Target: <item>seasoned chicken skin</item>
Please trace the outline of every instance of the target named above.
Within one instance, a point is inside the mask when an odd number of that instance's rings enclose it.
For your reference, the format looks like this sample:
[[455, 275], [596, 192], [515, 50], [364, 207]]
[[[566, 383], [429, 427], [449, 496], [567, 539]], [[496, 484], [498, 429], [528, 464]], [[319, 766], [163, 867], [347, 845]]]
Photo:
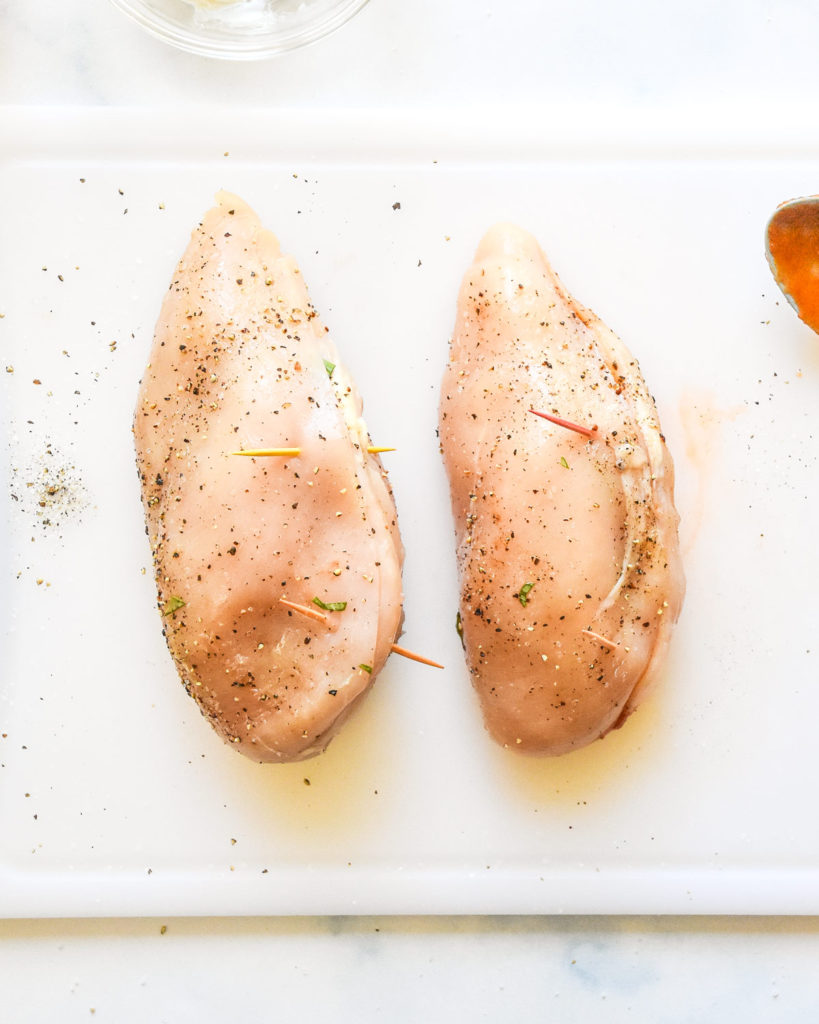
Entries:
[[[637, 364], [621, 341], [596, 317], [567, 295], [532, 235], [510, 225], [498, 225], [485, 235], [462, 285], [440, 402], [440, 440], [451, 489], [461, 589], [459, 620], [468, 665], [490, 735], [502, 745], [524, 752], [556, 756], [585, 745], [623, 723], [641, 700], [663, 661], [685, 592], [673, 495], [673, 468], [651, 398]], [[592, 429], [590, 437], [534, 415], [531, 408]]]
[[[293, 761], [321, 752], [378, 675], [402, 626], [402, 552], [392, 495], [379, 459], [371, 453], [358, 394], [311, 302], [297, 265], [241, 199], [222, 192], [193, 235], [163, 302], [148, 367], [140, 388], [134, 423], [137, 459], [166, 640], [185, 687], [217, 732], [240, 752], [257, 761]], [[275, 447], [299, 448], [299, 455], [243, 457], [235, 451]], [[322, 613], [326, 620], [317, 621], [280, 603], [281, 598]]]

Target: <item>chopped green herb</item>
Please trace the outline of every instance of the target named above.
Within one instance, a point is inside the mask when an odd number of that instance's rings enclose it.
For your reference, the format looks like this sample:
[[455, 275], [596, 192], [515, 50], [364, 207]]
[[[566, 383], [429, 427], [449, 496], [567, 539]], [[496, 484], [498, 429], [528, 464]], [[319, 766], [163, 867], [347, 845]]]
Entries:
[[176, 611], [184, 607], [185, 607], [185, 601], [181, 598], [177, 596], [171, 596], [165, 604], [162, 612], [163, 616], [174, 615]]
[[561, 456], [560, 461], [561, 466], [567, 469], [569, 468], [569, 465], [565, 457]]
[[366, 672], [370, 674], [372, 673], [372, 667], [369, 665], [361, 663], [358, 667]]
[[332, 377], [336, 364], [333, 363], [326, 359], [323, 359], [324, 365], [329, 377]]
[[459, 610], [456, 614], [456, 631], [460, 639], [463, 647], [464, 643], [464, 637], [462, 620], [461, 615]]
[[313, 597], [313, 603], [323, 610], [332, 612], [345, 610], [347, 605], [346, 601], [333, 602], [327, 603], [323, 602], [319, 597]]
[[521, 587], [517, 596], [522, 606], [526, 607], [528, 603], [528, 595], [535, 583], [527, 582]]

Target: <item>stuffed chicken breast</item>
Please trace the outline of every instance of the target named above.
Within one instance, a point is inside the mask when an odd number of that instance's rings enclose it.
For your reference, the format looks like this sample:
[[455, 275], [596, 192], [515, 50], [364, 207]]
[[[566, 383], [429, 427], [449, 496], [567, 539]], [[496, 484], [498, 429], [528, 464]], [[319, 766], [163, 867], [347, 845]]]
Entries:
[[505, 747], [554, 756], [585, 745], [621, 724], [640, 702], [663, 662], [685, 592], [673, 495], [673, 467], [651, 398], [637, 364], [622, 342], [596, 317], [566, 293], [532, 235], [510, 225], [498, 225], [484, 237], [462, 284], [440, 402], [440, 439], [451, 490], [461, 588], [459, 618], [468, 666], [490, 734]]
[[[298, 266], [242, 199], [223, 193], [194, 232], [163, 302], [133, 421], [137, 459], [165, 636], [183, 684], [217, 732], [238, 751], [257, 761], [294, 761], [320, 752], [376, 679], [400, 630], [402, 618], [402, 550], [391, 491], [379, 458], [370, 452], [361, 400], [310, 300]], [[291, 453], [247, 457], [236, 452], [273, 448]]]

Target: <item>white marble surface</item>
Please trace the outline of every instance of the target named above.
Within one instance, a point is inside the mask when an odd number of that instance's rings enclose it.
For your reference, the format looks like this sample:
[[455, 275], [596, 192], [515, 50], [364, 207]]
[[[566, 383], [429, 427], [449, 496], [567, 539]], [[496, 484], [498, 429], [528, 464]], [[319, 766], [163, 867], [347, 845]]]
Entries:
[[816, 7], [796, 0], [668, 0], [659, 10], [641, 0], [625, 0], [615, 5], [596, 0], [557, 3], [553, 0], [373, 0], [335, 35], [309, 48], [260, 64], [223, 63], [173, 51], [144, 33], [104, 0], [0, 0], [0, 100], [6, 103], [67, 104], [240, 104], [255, 106], [361, 106], [534, 103], [543, 109], [586, 102], [669, 107], [677, 104], [729, 110], [774, 103], [784, 114], [796, 100], [810, 103], [819, 82], [814, 50], [819, 24]]
[[[0, 921], [0, 973], [4, 1022], [190, 1022], [269, 1019], [271, 1012], [295, 1012], [309, 1021], [511, 1020], [585, 1021], [601, 1015], [611, 1021], [755, 1020], [801, 1022], [816, 1019], [818, 1007], [819, 920], [806, 918], [417, 918], [373, 918]], [[676, 0], [660, 5], [582, 0], [572, 4], [515, 0], [375, 0], [333, 38], [275, 61], [248, 65], [219, 64], [173, 51], [145, 35], [104, 0], [0, 0], [0, 103], [28, 105], [229, 105], [258, 106], [531, 105], [546, 117], [550, 108], [603, 103], [656, 110], [682, 106], [731, 117], [754, 108], [778, 110], [785, 119], [819, 93], [818, 9], [797, 0]]]
[[221, 1020], [266, 1021], [283, 1011], [317, 1024], [335, 1024], [339, 1021], [484, 1021], [581, 1022], [595, 1020], [673, 1024], [708, 1021], [806, 1022], [815, 1020], [819, 1003], [816, 985], [817, 934], [814, 921], [772, 919], [560, 918], [336, 918], [328, 919], [218, 919], [9, 922], [0, 925], [0, 976], [3, 980], [3, 1019], [12, 1022], [114, 1022], [118, 1024], [197, 1024]]

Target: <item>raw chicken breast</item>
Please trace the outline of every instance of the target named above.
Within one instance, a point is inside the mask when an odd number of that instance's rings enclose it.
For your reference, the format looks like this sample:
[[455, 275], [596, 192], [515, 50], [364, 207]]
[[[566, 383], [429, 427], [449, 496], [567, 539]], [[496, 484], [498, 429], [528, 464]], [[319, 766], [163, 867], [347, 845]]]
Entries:
[[[311, 302], [297, 265], [241, 199], [222, 192], [193, 235], [161, 308], [149, 365], [141, 385], [134, 423], [137, 459], [167, 643], [185, 687], [221, 737], [253, 760], [274, 762], [296, 760], [320, 753], [377, 676], [402, 625], [402, 552], [392, 495], [379, 459], [371, 454], [359, 396]], [[301, 453], [290, 457], [242, 457], [237, 449], [296, 447]], [[281, 604], [280, 597], [318, 612], [322, 602], [326, 621], [318, 622]]]
[[[461, 586], [459, 619], [468, 665], [489, 732], [502, 745], [526, 752], [555, 756], [585, 745], [621, 724], [639, 703], [663, 661], [685, 592], [673, 498], [673, 468], [651, 399], [636, 362], [616, 335], [565, 292], [533, 237], [514, 226], [498, 225], [483, 238], [462, 286], [440, 403], [440, 439], [451, 488]], [[531, 414], [531, 408], [595, 429], [590, 438]]]

